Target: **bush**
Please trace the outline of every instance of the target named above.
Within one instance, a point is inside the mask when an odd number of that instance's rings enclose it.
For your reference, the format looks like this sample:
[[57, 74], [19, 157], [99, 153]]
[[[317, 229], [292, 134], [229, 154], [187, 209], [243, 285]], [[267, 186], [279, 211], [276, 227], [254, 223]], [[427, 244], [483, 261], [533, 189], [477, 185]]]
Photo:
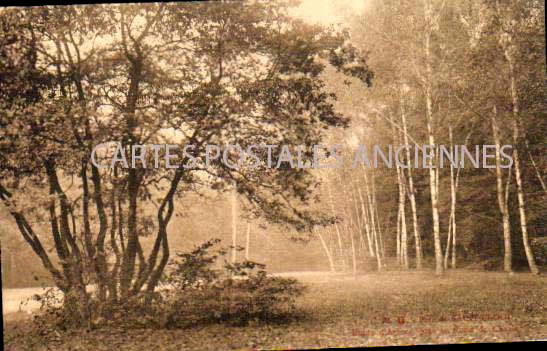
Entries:
[[295, 316], [295, 299], [303, 293], [304, 287], [295, 280], [267, 276], [264, 265], [250, 261], [231, 264], [225, 260], [220, 270], [213, 268], [219, 258], [224, 257], [228, 251], [219, 248], [212, 255], [209, 250], [221, 240], [211, 239], [190, 252], [177, 254], [177, 258], [168, 265], [169, 274], [165, 275], [150, 304], [146, 302], [144, 296], [140, 294], [126, 300], [99, 305], [93, 293], [89, 296], [92, 315], [92, 324], [85, 326], [74, 318], [78, 315], [76, 306], [77, 300], [69, 296], [63, 296], [52, 289], [35, 298], [42, 302], [41, 314], [35, 317], [35, 325], [39, 334], [43, 335], [80, 327], [165, 328], [183, 328], [199, 324], [224, 323], [231, 325], [245, 325], [252, 321], [263, 322], [283, 322]]
[[172, 289], [165, 289], [162, 296], [169, 310], [165, 326], [172, 328], [183, 327], [194, 324], [213, 323], [227, 323], [231, 325], [245, 325], [252, 321], [261, 322], [275, 322], [284, 321], [295, 316], [295, 299], [303, 293], [304, 289], [296, 280], [276, 277], [267, 276], [264, 265], [250, 261], [232, 264], [225, 260], [222, 270], [211, 268], [219, 258], [226, 255], [226, 250], [221, 249], [211, 256], [208, 251], [220, 240], [214, 239], [204, 243], [191, 252], [178, 254], [178, 259], [171, 263], [173, 269], [167, 278], [167, 282], [172, 285]]
[[[57, 288], [49, 288], [42, 294], [36, 294], [31, 298], [40, 303], [40, 313], [33, 316], [33, 325], [35, 332], [39, 335], [47, 335], [57, 331], [66, 331], [70, 329], [76, 329], [82, 327], [90, 327], [79, 317], [80, 313], [77, 296], [72, 292], [64, 294]], [[89, 309], [93, 311], [97, 311], [97, 300], [90, 299]]]

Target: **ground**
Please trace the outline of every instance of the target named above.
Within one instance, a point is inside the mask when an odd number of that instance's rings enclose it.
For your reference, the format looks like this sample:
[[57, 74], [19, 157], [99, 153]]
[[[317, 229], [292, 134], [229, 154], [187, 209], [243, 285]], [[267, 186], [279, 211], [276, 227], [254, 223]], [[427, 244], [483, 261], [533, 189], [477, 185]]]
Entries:
[[46, 337], [28, 334], [28, 321], [6, 316], [4, 342], [7, 350], [112, 350], [213, 350], [266, 348], [271, 349], [397, 345], [441, 343], [496, 342], [547, 339], [547, 277], [520, 273], [511, 276], [501, 273], [454, 271], [439, 277], [432, 272], [389, 272], [358, 275], [300, 273], [292, 274], [308, 286], [307, 292], [299, 300], [298, 305], [303, 315], [299, 320], [283, 325], [250, 325], [245, 327], [205, 326], [182, 330], [101, 330], [60, 333]]

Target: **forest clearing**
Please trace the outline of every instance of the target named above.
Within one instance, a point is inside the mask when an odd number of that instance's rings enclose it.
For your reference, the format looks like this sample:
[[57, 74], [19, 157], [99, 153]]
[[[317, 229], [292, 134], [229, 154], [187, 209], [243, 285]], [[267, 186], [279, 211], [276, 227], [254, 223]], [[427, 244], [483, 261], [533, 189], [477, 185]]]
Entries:
[[544, 2], [537, 0], [221, 0], [217, 1], [17, 7], [0, 8], [0, 225], [4, 343], [13, 350], [28, 349], [82, 350], [307, 348], [483, 342], [530, 341], [546, 339], [547, 199], [547, 82]]

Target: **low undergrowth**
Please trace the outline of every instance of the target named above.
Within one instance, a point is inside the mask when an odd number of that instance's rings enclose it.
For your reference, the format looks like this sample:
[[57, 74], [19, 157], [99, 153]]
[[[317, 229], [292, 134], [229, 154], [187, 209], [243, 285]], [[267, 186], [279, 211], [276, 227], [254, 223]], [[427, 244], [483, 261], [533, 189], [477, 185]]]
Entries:
[[[200, 245], [190, 252], [178, 253], [175, 259], [171, 261], [160, 285], [151, 301], [146, 301], [144, 296], [138, 295], [133, 298], [102, 305], [95, 304], [91, 293], [91, 305], [94, 316], [91, 325], [83, 326], [88, 329], [113, 328], [120, 327], [126, 329], [144, 328], [165, 329], [187, 328], [215, 323], [234, 326], [244, 326], [250, 323], [284, 323], [298, 317], [295, 305], [296, 299], [304, 292], [304, 286], [293, 279], [268, 276], [264, 265], [250, 261], [231, 263], [225, 258], [227, 250], [215, 247], [221, 240], [213, 239]], [[58, 331], [67, 331], [81, 325], [76, 319], [77, 313], [67, 301], [71, 296], [62, 297], [52, 289], [35, 298], [42, 303], [41, 313], [34, 317], [34, 325], [39, 335], [46, 335]]]
[[[492, 342], [546, 339], [547, 335], [547, 293], [545, 276], [517, 273], [513, 275], [488, 272], [450, 271], [439, 277], [432, 272], [386, 272], [357, 275], [324, 274], [300, 275], [298, 279], [306, 284], [307, 292], [295, 301], [294, 307], [306, 317], [290, 323], [256, 323], [251, 320], [242, 327], [234, 322], [196, 323], [194, 327], [184, 329], [176, 327], [179, 321], [171, 320], [173, 327], [160, 329], [147, 325], [141, 328], [116, 326], [91, 330], [69, 330], [65, 332], [51, 332], [45, 337], [38, 335], [23, 322], [8, 324], [4, 336], [5, 347], [20, 350], [145, 350], [182, 350], [272, 349], [396, 345], [433, 343]], [[178, 290], [182, 297], [186, 292], [199, 293], [197, 286], [203, 283], [196, 279], [193, 284], [186, 282], [187, 288]]]

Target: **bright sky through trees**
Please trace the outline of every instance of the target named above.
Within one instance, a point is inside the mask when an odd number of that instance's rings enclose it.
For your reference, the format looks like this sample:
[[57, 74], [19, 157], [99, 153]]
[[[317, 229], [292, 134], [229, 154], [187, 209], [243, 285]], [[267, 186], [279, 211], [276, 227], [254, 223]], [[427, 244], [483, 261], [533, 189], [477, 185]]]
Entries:
[[367, 0], [302, 0], [301, 4], [294, 12], [295, 15], [307, 21], [314, 23], [320, 23], [326, 25], [331, 25], [343, 22], [342, 12], [341, 10], [353, 13], [358, 13], [363, 11], [366, 5]]

